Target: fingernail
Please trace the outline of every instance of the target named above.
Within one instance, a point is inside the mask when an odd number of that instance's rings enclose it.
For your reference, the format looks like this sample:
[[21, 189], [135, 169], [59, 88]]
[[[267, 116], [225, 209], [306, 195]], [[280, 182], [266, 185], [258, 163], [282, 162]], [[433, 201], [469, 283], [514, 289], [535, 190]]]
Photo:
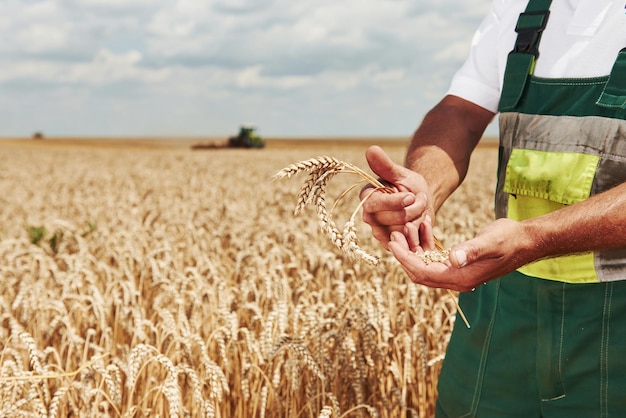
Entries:
[[455, 255], [457, 259], [460, 268], [466, 265], [467, 261], [467, 255], [465, 251], [461, 249], [457, 249], [456, 251], [455, 249]]
[[404, 207], [406, 207], [410, 205], [414, 202], [414, 198], [410, 195], [407, 195], [403, 200], [402, 202]]

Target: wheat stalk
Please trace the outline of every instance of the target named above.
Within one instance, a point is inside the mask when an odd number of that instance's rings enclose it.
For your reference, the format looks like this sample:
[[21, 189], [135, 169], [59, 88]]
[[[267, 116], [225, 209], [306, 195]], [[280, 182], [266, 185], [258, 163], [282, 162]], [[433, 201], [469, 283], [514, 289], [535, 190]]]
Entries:
[[[359, 245], [354, 219], [364, 203], [376, 189], [388, 193], [394, 193], [393, 189], [385, 185], [368, 173], [353, 164], [328, 156], [320, 156], [291, 164], [275, 173], [274, 179], [290, 178], [302, 172], [308, 172], [309, 174], [298, 194], [293, 216], [297, 216], [306, 205], [311, 203], [315, 203], [320, 228], [327, 236], [334, 245], [350, 257], [360, 259], [372, 265], [378, 265], [378, 258], [364, 251]], [[374, 189], [362, 199], [344, 226], [343, 231], [339, 230], [332, 217], [333, 209], [348, 193], [363, 182], [368, 182]], [[326, 207], [326, 188], [331, 179], [339, 173], [346, 173], [355, 174], [361, 177], [361, 181], [354, 184], [341, 193], [334, 203], [329, 212]], [[448, 260], [449, 250], [445, 250], [439, 239], [435, 238], [436, 249], [416, 254], [427, 264], [434, 262], [444, 262]], [[448, 290], [466, 326], [470, 328], [469, 323], [461, 309], [452, 291]]]
[[[371, 192], [361, 201], [341, 231], [333, 220], [332, 214], [335, 207], [349, 192], [365, 181], [375, 188], [371, 191], [380, 190], [387, 193], [393, 193], [392, 189], [386, 186], [371, 175], [353, 164], [328, 156], [320, 156], [292, 164], [280, 170], [274, 175], [274, 179], [290, 178], [294, 175], [307, 171], [309, 174], [298, 195], [294, 213], [297, 216], [305, 206], [311, 203], [315, 205], [320, 228], [328, 237], [333, 244], [351, 258], [360, 259], [372, 265], [378, 265], [378, 258], [360, 248], [355, 226], [355, 218], [363, 203], [371, 194]], [[340, 194], [329, 211], [326, 206], [326, 188], [332, 178], [339, 173], [357, 174], [362, 179]]]

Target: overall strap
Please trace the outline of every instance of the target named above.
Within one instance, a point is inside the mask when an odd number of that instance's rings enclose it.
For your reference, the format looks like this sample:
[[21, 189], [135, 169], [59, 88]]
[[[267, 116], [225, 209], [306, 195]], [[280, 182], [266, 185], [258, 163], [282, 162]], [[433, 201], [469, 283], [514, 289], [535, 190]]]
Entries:
[[626, 48], [623, 48], [618, 54], [616, 61], [613, 66], [607, 83], [600, 97], [596, 103], [599, 106], [606, 108], [626, 110]]
[[513, 109], [519, 102], [530, 75], [534, 73], [535, 62], [539, 55], [538, 48], [542, 33], [546, 26], [549, 17], [551, 0], [530, 0], [524, 12], [520, 14], [515, 30], [518, 33], [514, 49], [508, 55], [499, 107], [499, 111], [508, 111]]

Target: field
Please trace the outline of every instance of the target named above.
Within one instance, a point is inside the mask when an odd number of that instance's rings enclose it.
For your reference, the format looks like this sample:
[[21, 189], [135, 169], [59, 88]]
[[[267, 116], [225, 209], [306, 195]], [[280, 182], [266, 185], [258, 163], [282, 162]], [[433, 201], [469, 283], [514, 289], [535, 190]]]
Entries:
[[[315, 211], [308, 207], [296, 218], [292, 213], [304, 176], [272, 181], [274, 172], [292, 163], [326, 154], [367, 169], [363, 154], [369, 141], [269, 141], [265, 150], [191, 150], [186, 141], [0, 140], [0, 417], [244, 417], [432, 417], [438, 375], [455, 316], [455, 306], [450, 294], [411, 283], [397, 263], [369, 237], [369, 226], [356, 222], [361, 248], [381, 258], [377, 267], [347, 258], [319, 230]], [[489, 145], [477, 148], [466, 183], [446, 203], [438, 216], [437, 233], [447, 247], [470, 237], [491, 220], [497, 149]], [[359, 201], [355, 193], [346, 196], [333, 212], [338, 224], [349, 217]], [[327, 196], [335, 196], [358, 179], [343, 174], [334, 178]], [[397, 162], [403, 159], [404, 145], [397, 141], [379, 141]]]

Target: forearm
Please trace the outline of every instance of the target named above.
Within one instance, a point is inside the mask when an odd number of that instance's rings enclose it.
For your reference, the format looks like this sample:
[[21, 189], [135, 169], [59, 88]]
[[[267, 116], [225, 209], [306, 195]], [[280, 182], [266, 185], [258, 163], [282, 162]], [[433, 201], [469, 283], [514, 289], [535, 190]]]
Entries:
[[436, 211], [465, 178], [469, 164], [471, 154], [494, 115], [490, 112], [474, 104], [454, 96], [447, 96], [430, 111], [414, 134], [406, 156], [405, 165], [423, 176], [429, 185], [431, 204]]
[[622, 248], [626, 248], [626, 182], [612, 189], [583, 201], [543, 216], [523, 221], [522, 223], [530, 238], [528, 242], [533, 243], [527, 248], [529, 261], [533, 261], [537, 259], [575, 253]]

